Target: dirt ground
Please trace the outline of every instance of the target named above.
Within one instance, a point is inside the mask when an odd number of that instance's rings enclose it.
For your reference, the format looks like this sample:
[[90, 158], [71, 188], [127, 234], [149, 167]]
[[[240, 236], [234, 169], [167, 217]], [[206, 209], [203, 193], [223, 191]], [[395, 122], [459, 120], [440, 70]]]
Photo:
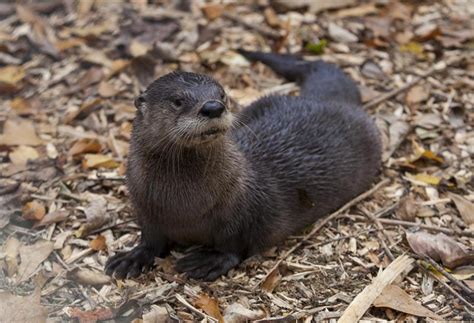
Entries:
[[[289, 1], [275, 0], [209, 2], [178, 0], [147, 1], [97, 0], [53, 0], [0, 2], [0, 308], [0, 322], [33, 322], [75, 320], [82, 322], [108, 320], [141, 322], [194, 321], [243, 322], [254, 319], [267, 322], [386, 320], [407, 321], [474, 320], [474, 181], [473, 177], [474, 127], [474, 3], [470, 0], [418, 1], [380, 0]], [[191, 280], [175, 272], [173, 265], [183, 249], [159, 261], [156, 269], [136, 279], [119, 281], [104, 275], [103, 267], [108, 257], [139, 242], [139, 230], [128, 201], [124, 177], [132, 121], [135, 111], [132, 99], [154, 79], [176, 69], [209, 74], [222, 83], [237, 108], [269, 93], [295, 95], [299, 87], [282, 79], [260, 63], [249, 63], [235, 51], [239, 48], [297, 54], [309, 60], [321, 59], [339, 65], [359, 84], [366, 110], [378, 123], [384, 144], [383, 168], [374, 188], [333, 215], [282, 244], [248, 260], [213, 283]]]

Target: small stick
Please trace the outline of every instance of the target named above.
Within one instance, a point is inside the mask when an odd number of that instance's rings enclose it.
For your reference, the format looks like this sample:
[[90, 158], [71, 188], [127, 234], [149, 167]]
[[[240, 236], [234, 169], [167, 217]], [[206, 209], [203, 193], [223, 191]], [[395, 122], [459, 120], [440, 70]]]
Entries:
[[407, 227], [419, 227], [425, 229], [444, 233], [450, 235], [455, 235], [457, 234], [461, 236], [474, 237], [474, 232], [467, 231], [463, 231], [459, 232], [451, 229], [437, 227], [429, 225], [411, 222], [392, 219], [386, 219], [382, 218], [378, 220], [382, 223], [394, 225], [399, 225]]
[[342, 213], [374, 193], [384, 186], [389, 182], [389, 179], [384, 179], [376, 185], [369, 190], [363, 193], [347, 203], [336, 211], [327, 217], [317, 222], [313, 229], [301, 240], [297, 243], [285, 253], [267, 273], [264, 278], [259, 281], [252, 289], [256, 289], [261, 283], [263, 283], [272, 272], [277, 269], [284, 260], [304, 243], [311, 238], [323, 227], [329, 222], [340, 215]]
[[260, 33], [265, 36], [269, 37], [276, 40], [280, 39], [282, 36], [280, 33], [272, 29], [268, 28], [248, 22], [243, 19], [239, 16], [227, 12], [223, 12], [223, 16], [233, 21], [246, 27], [254, 30]]
[[431, 258], [429, 257], [425, 257], [421, 258], [428, 262], [437, 270], [443, 274], [447, 279], [460, 288], [469, 295], [473, 295], [474, 291], [457, 280], [454, 276], [449, 273], [441, 266]]
[[377, 232], [378, 239], [379, 239], [384, 249], [387, 256], [393, 261], [395, 258], [386, 243], [385, 240], [389, 241], [390, 245], [394, 245], [394, 243], [393, 239], [389, 236], [388, 235], [385, 230], [379, 219], [369, 212], [364, 208], [361, 207], [361, 209], [366, 216], [375, 223], [375, 224], [379, 230]]
[[192, 311], [196, 313], [206, 319], [214, 322], [218, 322], [218, 320], [202, 312], [193, 306], [188, 302], [184, 299], [184, 297], [179, 294], [176, 294], [175, 296], [177, 300], [183, 304], [186, 307]]
[[428, 270], [417, 262], [415, 262], [415, 263], [419, 269], [420, 268], [426, 273], [427, 273], [446, 288], [450, 292], [456, 297], [463, 303], [465, 304], [465, 305], [471, 312], [474, 311], [474, 306], [470, 303], [463, 297], [450, 286], [439, 278], [435, 274]]
[[422, 80], [430, 76], [435, 73], [440, 72], [445, 70], [452, 65], [456, 63], [461, 61], [467, 57], [462, 55], [447, 62], [443, 61], [440, 61], [427, 71], [421, 75], [410, 82], [407, 83], [398, 88], [381, 95], [378, 97], [368, 102], [364, 106], [364, 108], [367, 109], [374, 107], [387, 100], [395, 96], [400, 93], [405, 91], [409, 89], [418, 83]]

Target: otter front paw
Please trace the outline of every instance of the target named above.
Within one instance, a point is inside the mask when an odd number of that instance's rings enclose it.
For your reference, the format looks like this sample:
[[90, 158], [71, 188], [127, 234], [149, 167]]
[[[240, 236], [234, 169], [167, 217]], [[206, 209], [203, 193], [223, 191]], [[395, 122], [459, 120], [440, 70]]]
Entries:
[[176, 270], [180, 272], [185, 272], [187, 276], [196, 279], [202, 279], [206, 281], [212, 281], [216, 279], [220, 276], [227, 273], [232, 268], [239, 264], [241, 260], [238, 255], [231, 253], [224, 253], [210, 249], [202, 249], [187, 255], [177, 261]]
[[142, 245], [140, 245], [128, 252], [119, 253], [114, 256], [109, 258], [105, 266], [105, 270], [106, 274], [118, 279], [131, 278], [137, 277], [144, 271], [150, 270], [154, 264], [154, 258], [155, 254], [152, 249]]

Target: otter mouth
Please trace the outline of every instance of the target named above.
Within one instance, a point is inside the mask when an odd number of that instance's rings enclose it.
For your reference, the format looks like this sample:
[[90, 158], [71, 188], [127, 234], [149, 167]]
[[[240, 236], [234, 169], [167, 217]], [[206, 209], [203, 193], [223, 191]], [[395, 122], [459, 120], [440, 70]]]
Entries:
[[226, 130], [222, 128], [213, 127], [205, 131], [195, 135], [195, 138], [202, 140], [200, 141], [205, 141], [215, 139], [226, 132]]

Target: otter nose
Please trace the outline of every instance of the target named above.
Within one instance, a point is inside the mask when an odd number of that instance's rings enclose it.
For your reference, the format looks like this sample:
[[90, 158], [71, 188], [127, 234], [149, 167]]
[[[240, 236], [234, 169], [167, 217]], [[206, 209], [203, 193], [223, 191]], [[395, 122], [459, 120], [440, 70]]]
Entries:
[[220, 117], [225, 110], [225, 106], [220, 102], [218, 101], [209, 101], [204, 104], [199, 112], [200, 115], [210, 118], [216, 118]]

